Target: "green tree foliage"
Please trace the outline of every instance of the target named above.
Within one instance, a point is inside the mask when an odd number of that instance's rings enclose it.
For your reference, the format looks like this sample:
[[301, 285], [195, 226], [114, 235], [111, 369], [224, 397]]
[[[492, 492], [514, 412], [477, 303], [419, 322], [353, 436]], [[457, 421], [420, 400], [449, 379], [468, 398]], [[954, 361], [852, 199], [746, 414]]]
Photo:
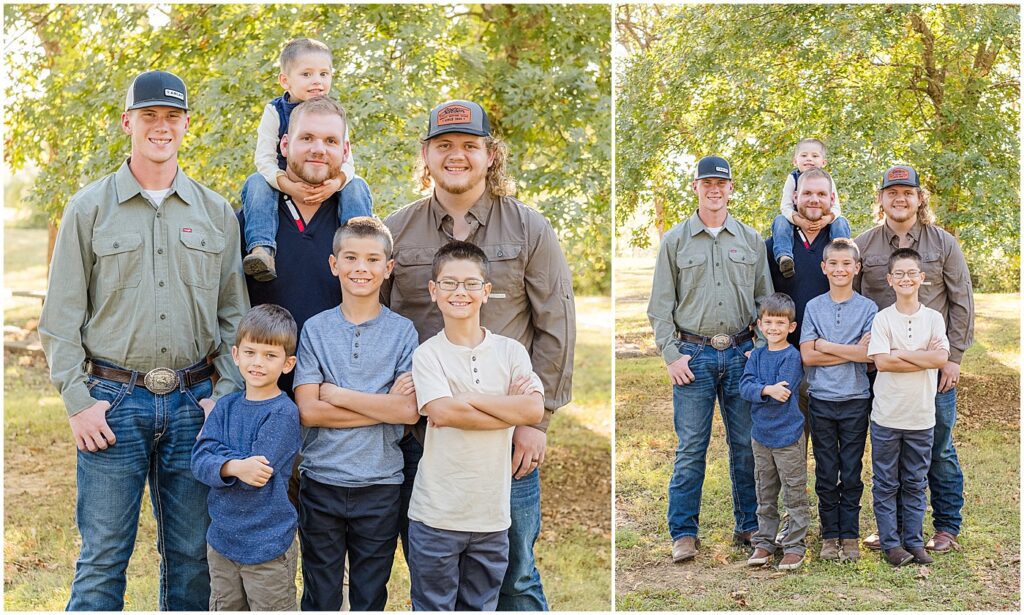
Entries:
[[418, 197], [412, 178], [429, 109], [445, 99], [469, 97], [489, 110], [494, 128], [510, 143], [511, 168], [520, 185], [519, 198], [545, 212], [561, 237], [581, 292], [604, 292], [609, 289], [611, 144], [609, 7], [597, 5], [149, 5], [123, 5], [7, 5], [4, 10], [9, 87], [6, 92], [7, 162], [16, 170], [35, 160], [42, 169], [28, 199], [57, 219], [73, 192], [115, 168], [129, 154], [129, 144], [118, 126], [126, 88], [136, 73], [156, 67], [182, 75], [191, 90], [192, 125], [183, 145], [182, 167], [238, 205], [238, 195], [245, 177], [255, 171], [252, 159], [258, 121], [265, 103], [278, 94], [278, 52], [289, 39], [302, 36], [318, 38], [334, 49], [335, 77], [331, 92], [349, 111], [357, 170], [370, 184], [381, 217]]
[[[1019, 286], [1019, 96], [1020, 30], [1019, 7], [1003, 5], [809, 5], [621, 6], [616, 16], [617, 41], [628, 50], [620, 64], [616, 110], [617, 164], [616, 220], [620, 225], [637, 215], [662, 231], [693, 211], [695, 200], [688, 187], [696, 157], [720, 153], [731, 161], [737, 181], [732, 209], [738, 217], [764, 231], [777, 211], [784, 176], [790, 171], [793, 147], [801, 137], [819, 137], [829, 145], [829, 165], [839, 188], [844, 211], [857, 233], [873, 225], [872, 204], [883, 171], [892, 164], [907, 163], [919, 170], [942, 226], [960, 236], [975, 276], [984, 290], [1016, 290]], [[636, 233], [631, 242], [641, 246], [648, 241], [645, 233]]]

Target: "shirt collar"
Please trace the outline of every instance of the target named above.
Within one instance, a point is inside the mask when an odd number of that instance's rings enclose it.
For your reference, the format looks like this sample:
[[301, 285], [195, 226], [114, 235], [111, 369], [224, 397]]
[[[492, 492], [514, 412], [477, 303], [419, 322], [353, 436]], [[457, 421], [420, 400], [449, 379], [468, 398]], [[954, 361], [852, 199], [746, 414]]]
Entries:
[[[128, 166], [130, 159], [126, 159], [115, 174], [115, 181], [117, 193], [118, 203], [124, 203], [142, 192], [142, 188]], [[201, 203], [200, 195], [179, 166], [168, 194], [177, 194], [182, 201], [189, 205]]]
[[[883, 219], [882, 228], [883, 226], [883, 236], [889, 246], [893, 245], [893, 243], [899, 241], [898, 236], [888, 225]], [[920, 221], [915, 221], [915, 225], [906, 233], [912, 243], [916, 243], [920, 239], [922, 228]]]
[[[486, 188], [484, 192], [481, 196], [468, 211], [468, 215], [473, 217], [482, 226], [486, 226], [487, 221], [494, 202], [494, 198]], [[433, 222], [435, 227], [440, 229], [446, 218], [451, 218], [450, 214], [443, 207], [436, 197], [436, 192], [433, 192], [430, 197], [429, 208], [433, 217]]]
[[[690, 236], [695, 236], [701, 232], [706, 231], [708, 228], [700, 218], [698, 212], [695, 211], [689, 219], [690, 225]], [[735, 236], [740, 234], [739, 223], [731, 214], [727, 214], [723, 227], [726, 231]]]

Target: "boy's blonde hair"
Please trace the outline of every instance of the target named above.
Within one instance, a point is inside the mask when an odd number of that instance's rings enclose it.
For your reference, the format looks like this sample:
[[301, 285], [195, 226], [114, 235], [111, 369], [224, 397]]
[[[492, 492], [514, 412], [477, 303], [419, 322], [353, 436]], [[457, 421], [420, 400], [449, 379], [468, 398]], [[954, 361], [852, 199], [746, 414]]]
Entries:
[[300, 38], [293, 40], [286, 44], [280, 55], [279, 63], [281, 72], [286, 74], [297, 59], [302, 55], [313, 53], [321, 53], [327, 55], [333, 65], [333, 58], [331, 50], [327, 45], [317, 40], [306, 38]]
[[823, 141], [816, 138], [804, 138], [797, 143], [794, 149], [794, 159], [800, 151], [801, 146], [811, 144], [816, 145], [821, 151], [823, 157], [827, 158], [827, 148]]
[[288, 310], [276, 304], [261, 304], [250, 309], [240, 322], [236, 334], [236, 346], [246, 341], [253, 343], [283, 347], [287, 356], [294, 356], [297, 342], [297, 324]]
[[831, 240], [825, 247], [823, 251], [823, 255], [824, 259], [828, 259], [833, 252], [841, 251], [845, 251], [852, 254], [856, 263], [861, 261], [860, 249], [852, 239], [843, 237], [839, 237]]
[[378, 239], [385, 249], [385, 257], [391, 260], [393, 249], [393, 238], [387, 226], [377, 218], [368, 216], [362, 216], [349, 219], [346, 224], [338, 228], [334, 236], [332, 244], [332, 252], [337, 257], [341, 250], [343, 241], [349, 237], [368, 237]]

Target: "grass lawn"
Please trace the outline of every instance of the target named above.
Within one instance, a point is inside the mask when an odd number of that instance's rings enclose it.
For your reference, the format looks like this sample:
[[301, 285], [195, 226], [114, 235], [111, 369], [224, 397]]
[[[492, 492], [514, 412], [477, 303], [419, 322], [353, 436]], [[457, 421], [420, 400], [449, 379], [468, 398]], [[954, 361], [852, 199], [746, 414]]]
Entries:
[[[536, 546], [536, 556], [551, 607], [558, 610], [608, 610], [611, 604], [611, 403], [611, 307], [607, 297], [581, 297], [577, 299], [578, 330], [573, 403], [555, 414], [549, 433], [547, 458], [542, 469], [542, 532]], [[5, 351], [4, 382], [4, 606], [6, 610], [62, 610], [67, 602], [80, 542], [74, 522], [75, 482], [75, 449], [63, 407], [40, 362]], [[136, 549], [128, 569], [126, 610], [156, 610], [158, 589], [155, 527], [148, 495], [144, 497]], [[5, 230], [5, 289], [44, 289], [46, 231], [9, 230]], [[389, 610], [409, 610], [408, 571], [400, 554], [396, 559], [389, 590]], [[39, 300], [12, 300], [8, 294], [5, 298], [5, 324], [23, 325], [39, 316]]]
[[[976, 341], [965, 357], [959, 392], [960, 419], [954, 436], [965, 477], [964, 525], [960, 540], [963, 551], [938, 556], [934, 565], [893, 569], [869, 550], [856, 565], [817, 561], [820, 545], [813, 482], [813, 458], [808, 472], [813, 525], [808, 536], [808, 559], [800, 570], [786, 574], [771, 568], [747, 568], [747, 550], [731, 547], [732, 507], [726, 445], [720, 415], [715, 418], [702, 501], [700, 555], [691, 563], [672, 565], [666, 517], [667, 491], [676, 443], [672, 420], [671, 392], [663, 362], [656, 354], [645, 311], [654, 266], [652, 258], [616, 258], [616, 608], [629, 610], [1020, 610], [1019, 578], [1020, 574], [1019, 295], [976, 295]], [[861, 521], [862, 537], [874, 527], [870, 490], [870, 451], [866, 452]], [[930, 513], [925, 522], [926, 535], [931, 529]]]

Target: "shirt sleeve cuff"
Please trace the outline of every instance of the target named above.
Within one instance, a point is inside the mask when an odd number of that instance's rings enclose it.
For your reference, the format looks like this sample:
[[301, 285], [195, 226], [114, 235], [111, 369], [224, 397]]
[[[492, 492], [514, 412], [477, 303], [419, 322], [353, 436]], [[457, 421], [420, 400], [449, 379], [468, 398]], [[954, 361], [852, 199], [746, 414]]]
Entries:
[[554, 410], [546, 408], [545, 407], [544, 416], [541, 422], [535, 425], [530, 426], [534, 428], [546, 433], [548, 429], [549, 425], [554, 413]]
[[97, 400], [92, 397], [88, 388], [84, 383], [70, 388], [62, 395], [68, 416], [73, 416], [92, 406]]
[[669, 365], [673, 363], [682, 357], [682, 355], [679, 351], [678, 348], [674, 342], [669, 342], [662, 351], [662, 356], [666, 364]]

